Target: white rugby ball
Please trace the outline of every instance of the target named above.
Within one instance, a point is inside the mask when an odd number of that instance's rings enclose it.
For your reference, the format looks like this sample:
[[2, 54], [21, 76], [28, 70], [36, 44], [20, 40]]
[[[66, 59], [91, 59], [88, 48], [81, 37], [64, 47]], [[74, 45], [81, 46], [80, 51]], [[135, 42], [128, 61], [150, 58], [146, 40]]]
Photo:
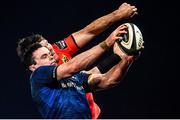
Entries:
[[120, 36], [123, 38], [118, 40], [118, 44], [121, 50], [125, 52], [126, 54], [131, 55], [136, 54], [142, 49], [144, 41], [143, 42], [143, 37], [141, 32], [140, 30], [135, 24], [131, 23], [123, 23], [128, 27], [127, 32], [127, 34], [124, 34]]

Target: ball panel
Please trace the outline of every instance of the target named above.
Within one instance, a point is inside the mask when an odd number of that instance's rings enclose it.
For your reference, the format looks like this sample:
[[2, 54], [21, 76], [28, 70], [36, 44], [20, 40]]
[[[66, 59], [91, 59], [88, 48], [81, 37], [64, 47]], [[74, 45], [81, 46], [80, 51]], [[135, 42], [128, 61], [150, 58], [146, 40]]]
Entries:
[[134, 29], [135, 33], [136, 37], [135, 35], [137, 45], [136, 43], [136, 49], [139, 50], [142, 48], [143, 44], [143, 37], [141, 32], [137, 26], [135, 25], [134, 24]]
[[135, 24], [131, 23], [126, 23], [124, 24], [128, 26], [127, 33], [127, 34], [122, 35], [123, 39], [119, 40], [118, 43], [119, 46], [121, 50], [125, 52], [126, 54], [131, 55], [136, 54], [142, 49], [143, 43], [144, 43], [142, 34], [140, 30]]
[[121, 42], [121, 45], [125, 47], [127, 49], [131, 49], [132, 44], [133, 40], [132, 41], [133, 37], [133, 30], [130, 24], [126, 23], [127, 27], [128, 25], [128, 30], [127, 31], [128, 37], [125, 36], [127, 36], [125, 33]]

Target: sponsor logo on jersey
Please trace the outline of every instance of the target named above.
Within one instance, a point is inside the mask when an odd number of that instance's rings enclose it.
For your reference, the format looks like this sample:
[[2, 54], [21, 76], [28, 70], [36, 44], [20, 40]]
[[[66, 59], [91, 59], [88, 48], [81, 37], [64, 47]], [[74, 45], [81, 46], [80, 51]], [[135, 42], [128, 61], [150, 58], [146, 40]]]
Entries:
[[80, 91], [81, 90], [84, 88], [81, 86], [76, 85], [76, 83], [70, 81], [66, 83], [61, 82], [63, 83], [61, 83], [62, 88], [74, 88]]
[[65, 41], [63, 40], [61, 40], [55, 43], [60, 49], [63, 49], [67, 48], [67, 45]]
[[69, 61], [67, 57], [68, 56], [62, 55], [62, 59], [60, 59], [64, 62], [62, 63], [65, 63]]

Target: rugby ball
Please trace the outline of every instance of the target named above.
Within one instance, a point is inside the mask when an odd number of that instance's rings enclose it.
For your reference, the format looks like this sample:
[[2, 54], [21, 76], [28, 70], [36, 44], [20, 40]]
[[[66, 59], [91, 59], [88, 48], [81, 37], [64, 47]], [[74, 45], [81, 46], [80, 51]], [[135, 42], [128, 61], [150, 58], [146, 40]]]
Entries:
[[120, 35], [122, 39], [120, 39], [117, 41], [119, 46], [122, 51], [129, 55], [133, 55], [138, 53], [141, 49], [142, 51], [143, 45], [144, 43], [142, 34], [140, 30], [135, 24], [131, 23], [124, 23], [128, 28], [127, 30], [127, 34], [124, 34]]

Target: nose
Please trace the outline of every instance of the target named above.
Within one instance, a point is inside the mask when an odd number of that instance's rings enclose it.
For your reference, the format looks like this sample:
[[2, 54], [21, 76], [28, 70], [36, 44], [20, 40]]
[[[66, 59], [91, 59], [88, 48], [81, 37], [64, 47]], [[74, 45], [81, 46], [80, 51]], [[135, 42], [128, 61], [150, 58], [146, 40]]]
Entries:
[[49, 59], [52, 60], [53, 59], [53, 55], [51, 54], [49, 54]]

